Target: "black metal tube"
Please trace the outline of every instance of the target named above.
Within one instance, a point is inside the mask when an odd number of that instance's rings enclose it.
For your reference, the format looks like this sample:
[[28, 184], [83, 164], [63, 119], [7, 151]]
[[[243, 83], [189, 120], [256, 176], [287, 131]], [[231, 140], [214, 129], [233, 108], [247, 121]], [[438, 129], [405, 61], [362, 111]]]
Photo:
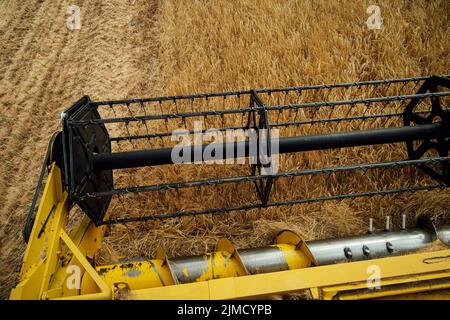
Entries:
[[[317, 135], [289, 137], [283, 137], [279, 139], [279, 154], [297, 152], [372, 145], [403, 142], [436, 138], [446, 132], [445, 124], [433, 123], [432, 124], [365, 130]], [[97, 154], [93, 157], [94, 170], [103, 170], [118, 169], [172, 164], [172, 148], [159, 149]], [[250, 143], [247, 141], [222, 143], [223, 153], [223, 159], [232, 158], [236, 158], [239, 149], [245, 151], [245, 157], [248, 157], [250, 153]], [[205, 161], [205, 159], [194, 159], [194, 154], [202, 154], [206, 147], [211, 145], [196, 146], [188, 147], [191, 162]], [[226, 152], [230, 147], [234, 151], [231, 155]]]
[[370, 145], [394, 143], [420, 140], [439, 137], [445, 130], [445, 126], [442, 124], [433, 123], [414, 126], [410, 126], [386, 128], [361, 131], [356, 131], [318, 135], [294, 137], [280, 138], [279, 149], [279, 153], [290, 153], [302, 151], [308, 151], [328, 149], [352, 147]]

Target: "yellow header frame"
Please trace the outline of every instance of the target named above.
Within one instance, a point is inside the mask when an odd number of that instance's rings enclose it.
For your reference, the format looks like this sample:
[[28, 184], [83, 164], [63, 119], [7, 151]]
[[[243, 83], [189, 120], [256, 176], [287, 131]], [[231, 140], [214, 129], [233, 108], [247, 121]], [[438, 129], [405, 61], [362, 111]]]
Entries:
[[[139, 299], [234, 299], [261, 298], [270, 296], [307, 290], [313, 299], [357, 299], [380, 298], [426, 298], [432, 296], [423, 294], [431, 291], [433, 298], [449, 299], [450, 279], [450, 253], [449, 249], [347, 263], [309, 267], [307, 262], [298, 265], [296, 269], [255, 275], [245, 275], [240, 263], [229, 264], [229, 268], [237, 268], [231, 272], [224, 272], [224, 278], [214, 279], [202, 278], [196, 282], [185, 284], [176, 284], [169, 281], [163, 286], [145, 288], [144, 275], [136, 277], [133, 281], [142, 281], [140, 289], [131, 289], [120, 274], [106, 282], [95, 265], [96, 254], [101, 245], [105, 230], [105, 226], [96, 227], [87, 217], [68, 235], [65, 230], [67, 224], [70, 207], [67, 193], [62, 189], [61, 170], [53, 163], [51, 167], [24, 257], [18, 285], [11, 292], [10, 299], [116, 299], [120, 298]], [[67, 283], [72, 265], [81, 269], [81, 277], [85, 283], [90, 283], [89, 293], [82, 294], [81, 288], [71, 288]], [[379, 271], [379, 288], [369, 289], [368, 281], [374, 268]], [[223, 239], [219, 248], [233, 256], [234, 247]], [[161, 251], [157, 256], [162, 267], [167, 260]]]

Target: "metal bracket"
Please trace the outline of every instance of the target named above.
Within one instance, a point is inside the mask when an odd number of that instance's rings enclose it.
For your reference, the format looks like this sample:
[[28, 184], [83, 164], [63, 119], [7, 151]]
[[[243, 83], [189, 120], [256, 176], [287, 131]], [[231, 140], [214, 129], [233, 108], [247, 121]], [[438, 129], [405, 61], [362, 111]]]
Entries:
[[[257, 150], [256, 163], [252, 164], [251, 175], [256, 175], [254, 174], [262, 175], [262, 168], [272, 168], [272, 152], [270, 128], [268, 113], [262, 100], [254, 90], [251, 92], [250, 107], [252, 110], [253, 127], [257, 133], [257, 143], [258, 147]], [[260, 180], [255, 180], [254, 183], [260, 200], [263, 207], [267, 206], [271, 189], [273, 184], [273, 178], [271, 174], [264, 173], [268, 177]], [[264, 163], [260, 160], [262, 156], [266, 157]], [[256, 117], [258, 114], [258, 120]]]
[[[416, 99], [412, 99], [406, 107], [403, 116], [404, 125], [409, 126], [432, 123], [439, 121], [446, 125], [447, 133], [450, 132], [450, 112], [446, 110], [447, 105], [443, 108], [440, 98], [436, 96], [431, 96], [431, 112], [426, 117], [414, 112], [422, 100]], [[415, 148], [413, 141], [407, 141], [406, 143], [409, 159], [419, 159], [428, 151], [432, 149], [436, 150], [441, 157], [449, 156], [450, 147], [450, 141], [448, 133], [434, 139], [424, 139], [419, 146]], [[416, 167], [436, 180], [450, 186], [450, 161], [444, 161], [440, 163], [441, 168], [440, 172], [429, 165], [425, 164], [417, 164]], [[438, 76], [434, 76], [424, 81], [417, 94], [438, 92], [440, 87], [450, 88], [450, 79]]]
[[111, 195], [94, 198], [84, 197], [81, 195], [91, 192], [99, 192], [113, 190], [113, 179], [112, 170], [106, 170], [98, 171], [94, 170], [92, 160], [93, 155], [99, 153], [111, 153], [111, 145], [108, 132], [103, 124], [92, 126], [88, 125], [82, 126], [76, 126], [72, 125], [72, 121], [100, 119], [100, 115], [94, 106], [91, 105], [89, 96], [84, 96], [70, 108], [65, 112], [62, 118], [63, 134], [63, 144], [65, 171], [65, 185], [69, 192], [70, 199], [76, 202], [87, 215], [98, 225], [103, 219], [111, 199]]

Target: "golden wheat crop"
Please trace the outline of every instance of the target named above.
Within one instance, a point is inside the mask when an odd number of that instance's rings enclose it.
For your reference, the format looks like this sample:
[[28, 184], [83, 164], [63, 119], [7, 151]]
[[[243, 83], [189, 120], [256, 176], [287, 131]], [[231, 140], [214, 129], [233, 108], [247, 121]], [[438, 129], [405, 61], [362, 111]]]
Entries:
[[[21, 233], [25, 215], [32, 196], [40, 165], [50, 133], [58, 129], [58, 114], [85, 93], [95, 100], [194, 93], [255, 88], [327, 83], [449, 73], [450, 59], [450, 1], [376, 1], [381, 8], [382, 26], [381, 30], [368, 30], [366, 8], [372, 1], [282, 0], [263, 1], [251, 0], [215, 1], [79, 0], [83, 24], [81, 30], [69, 31], [64, 27], [67, 6], [73, 2], [64, 0], [24, 1], [11, 0], [0, 2], [0, 154], [1, 296], [5, 298], [17, 279], [24, 248]], [[364, 231], [368, 218], [373, 217], [379, 226], [387, 215], [407, 214], [411, 223], [416, 215], [427, 211], [436, 219], [449, 218], [448, 204], [450, 192], [437, 191], [401, 196], [268, 209], [213, 217], [209, 216], [112, 227], [99, 256], [99, 261], [113, 261], [118, 256], [151, 256], [158, 245], [162, 245], [170, 256], [201, 253], [212, 250], [214, 243], [222, 236], [229, 237], [239, 248], [267, 244], [276, 231], [288, 227], [308, 239], [347, 235]], [[155, 169], [151, 172], [163, 179], [181, 176], [175, 169]], [[344, 153], [350, 163], [372, 158], [368, 150], [361, 153]], [[339, 153], [330, 153], [326, 159], [318, 156], [311, 158], [315, 166], [327, 165]], [[148, 200], [128, 204], [138, 210], [154, 209]], [[195, 178], [198, 170], [190, 168], [180, 174], [187, 178]], [[289, 186], [278, 186], [282, 192], [289, 192]], [[386, 156], [396, 148], [382, 149]]]

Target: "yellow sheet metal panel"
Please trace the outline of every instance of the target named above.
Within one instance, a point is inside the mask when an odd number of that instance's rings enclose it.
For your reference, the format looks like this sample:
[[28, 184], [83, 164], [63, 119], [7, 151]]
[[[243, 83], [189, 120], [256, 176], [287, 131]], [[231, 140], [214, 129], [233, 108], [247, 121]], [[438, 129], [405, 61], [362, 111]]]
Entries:
[[393, 296], [383, 297], [378, 299], [387, 300], [450, 300], [450, 289], [446, 289], [444, 290], [436, 290], [428, 292], [415, 293], [411, 294], [405, 294]]
[[[79, 267], [81, 271], [81, 275], [82, 279], [90, 279], [93, 284], [92, 277], [85, 273], [83, 265], [77, 257], [84, 257], [84, 260], [94, 261], [96, 253], [102, 242], [104, 231], [104, 226], [96, 227], [86, 215], [78, 226], [68, 236], [76, 247], [75, 254], [70, 250], [67, 245], [61, 254], [60, 257], [65, 260], [57, 270], [52, 278], [52, 281], [49, 286], [49, 291], [54, 289], [61, 288], [62, 292], [59, 296], [72, 296], [80, 294], [80, 290], [75, 288], [70, 288], [66, 284], [68, 277], [75, 266]], [[94, 285], [91, 293], [98, 292], [98, 288]], [[48, 293], [50, 294], [54, 297], [53, 293]]]
[[431, 282], [423, 280], [424, 284], [416, 283], [412, 285], [407, 283], [405, 284], [397, 285], [387, 288], [388, 289], [383, 291], [384, 285], [378, 290], [365, 290], [361, 292], [351, 293], [353, 292], [340, 294], [336, 297], [340, 300], [351, 300], [370, 299], [391, 296], [404, 295], [414, 293], [428, 292], [436, 290], [441, 290], [450, 288], [450, 277], [442, 279], [439, 283], [438, 281]]
[[[127, 284], [128, 288], [134, 290], [138, 289], [156, 287], [174, 284], [170, 271], [166, 265], [163, 265], [164, 261], [155, 259], [155, 260], [140, 261], [121, 264], [111, 265], [99, 267], [96, 270], [98, 274], [110, 288], [114, 288], [115, 284]], [[96, 286], [94, 282], [90, 277], [85, 277], [82, 282], [81, 294], [96, 292]]]
[[58, 204], [62, 199], [62, 192], [61, 173], [59, 168], [54, 163], [51, 167], [43, 192], [29, 240], [25, 253], [24, 252], [23, 264], [20, 275], [20, 280], [24, 279], [28, 273], [33, 272], [35, 266], [46, 257], [46, 248], [48, 248], [48, 236], [50, 228], [45, 228], [51, 221], [53, 215]]
[[112, 291], [111, 287], [106, 284], [100, 276], [99, 276], [97, 272], [87, 260], [84, 253], [80, 252], [77, 247], [72, 241], [68, 235], [62, 229], [59, 234], [61, 238], [71, 251], [76, 259], [80, 262], [85, 271], [85, 276], [88, 275], [92, 278], [95, 283], [100, 291], [104, 293], [111, 293]]
[[197, 282], [186, 284], [163, 287], [159, 287], [150, 289], [134, 290], [129, 293], [129, 298], [139, 300], [150, 300], [154, 299], [159, 300], [181, 300], [179, 299], [188, 300], [209, 300], [210, 298], [209, 284], [208, 280], [203, 282]]
[[[421, 286], [420, 282], [424, 283], [429, 282], [435, 282], [435, 284], [439, 284], [442, 280], [446, 281], [450, 284], [450, 275], [448, 269], [443, 272], [436, 272], [421, 274], [415, 274], [406, 276], [402, 276], [389, 279], [390, 278], [384, 278], [380, 284], [383, 287], [388, 287], [392, 288], [396, 286], [402, 285], [415, 286]], [[327, 295], [329, 293], [337, 293], [339, 292], [341, 296], [345, 295], [345, 291], [362, 291], [368, 287], [366, 282], [361, 282], [359, 283], [350, 283], [342, 285], [332, 286], [328, 286], [322, 289], [323, 293]], [[430, 289], [432, 288], [430, 285]]]
[[41, 299], [44, 291], [48, 290], [51, 279], [58, 267], [60, 245], [59, 240], [59, 230], [63, 229], [67, 222], [67, 214], [68, 208], [67, 193], [62, 191], [61, 175], [60, 170], [55, 164], [52, 164], [32, 230], [24, 257], [24, 263], [22, 267], [20, 278], [21, 282], [11, 293], [11, 299]]
[[20, 282], [16, 287], [12, 289], [10, 296], [10, 300], [33, 300], [40, 299], [39, 294], [39, 290], [44, 271], [45, 271], [45, 266], [43, 262], [41, 262], [33, 268]]
[[[196, 283], [149, 289], [138, 290], [131, 293], [142, 299], [192, 299], [184, 294], [189, 291], [195, 291], [197, 296], [203, 299], [207, 297], [214, 297], [222, 299], [231, 299], [257, 297], [283, 293], [294, 292], [310, 288], [317, 288], [355, 283], [365, 283], [368, 277], [367, 268], [372, 265], [378, 265], [383, 271], [381, 275], [382, 279], [392, 280], [397, 277], [408, 277], [415, 280], [418, 275], [428, 274], [432, 272], [450, 274], [450, 249], [434, 252], [429, 252], [356, 262], [332, 265], [253, 275], [224, 279], [219, 279]], [[428, 263], [428, 261], [438, 261], [435, 263]], [[442, 257], [449, 257], [443, 260]]]

